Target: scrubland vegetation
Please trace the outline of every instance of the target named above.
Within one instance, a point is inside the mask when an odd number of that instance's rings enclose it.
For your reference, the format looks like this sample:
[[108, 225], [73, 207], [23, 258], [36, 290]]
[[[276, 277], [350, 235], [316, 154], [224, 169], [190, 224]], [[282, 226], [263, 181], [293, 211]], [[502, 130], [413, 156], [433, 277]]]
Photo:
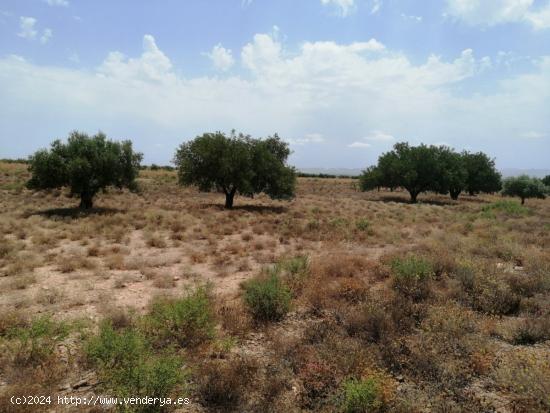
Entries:
[[[319, 412], [549, 412], [550, 406], [550, 201], [534, 198], [525, 204], [495, 194], [461, 195], [459, 202], [431, 191], [420, 196], [417, 204], [408, 204], [409, 194], [401, 189], [362, 192], [356, 179], [298, 178], [293, 201], [280, 201], [261, 194], [224, 209], [218, 195], [179, 185], [177, 172], [159, 168], [140, 170], [136, 192], [109, 187], [94, 194], [94, 208], [77, 209], [68, 189], [55, 189], [34, 193], [24, 187], [30, 176], [25, 164], [0, 162], [0, 412], [51, 411], [51, 406], [16, 406], [9, 403], [13, 394], [188, 397], [192, 402], [178, 411]], [[134, 407], [129, 411], [163, 411], [159, 406]], [[103, 409], [79, 406], [72, 411], [99, 411]]]

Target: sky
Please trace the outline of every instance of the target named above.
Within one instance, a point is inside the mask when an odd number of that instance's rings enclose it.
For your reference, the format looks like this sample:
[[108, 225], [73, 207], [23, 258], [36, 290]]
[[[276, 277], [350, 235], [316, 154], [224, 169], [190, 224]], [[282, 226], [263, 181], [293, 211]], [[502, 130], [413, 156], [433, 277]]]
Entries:
[[376, 162], [378, 156], [400, 141], [451, 146], [457, 150], [483, 151], [495, 158], [498, 168], [550, 168], [550, 0], [156, 0], [0, 0], [0, 158], [26, 157], [56, 139], [65, 139], [73, 129], [92, 134], [100, 130], [112, 139], [131, 139], [146, 163], [169, 164], [178, 145], [205, 132], [236, 130], [259, 138], [278, 133], [292, 148], [290, 163], [301, 168], [363, 168]]

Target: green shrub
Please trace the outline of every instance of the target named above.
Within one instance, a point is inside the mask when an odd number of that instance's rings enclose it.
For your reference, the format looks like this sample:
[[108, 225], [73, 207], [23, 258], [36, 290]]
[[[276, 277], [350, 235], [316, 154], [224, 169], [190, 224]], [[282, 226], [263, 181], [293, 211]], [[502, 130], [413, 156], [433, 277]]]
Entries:
[[401, 259], [396, 259], [392, 262], [393, 282], [393, 288], [402, 295], [416, 301], [420, 301], [428, 297], [430, 293], [430, 281], [434, 274], [433, 266], [430, 262], [422, 258], [412, 256]]
[[[115, 330], [110, 322], [102, 322], [98, 336], [91, 337], [85, 348], [88, 358], [98, 369], [99, 376], [104, 390], [112, 393], [116, 397], [156, 397], [161, 398], [170, 396], [176, 388], [182, 389], [186, 375], [182, 369], [182, 361], [176, 356], [169, 353], [161, 354], [154, 354], [147, 338], [139, 330], [129, 329]], [[141, 412], [159, 412], [160, 405], [142, 405], [134, 406], [132, 411]]]
[[356, 221], [356, 229], [360, 231], [367, 231], [369, 230], [371, 225], [369, 220], [365, 218], [363, 218]]
[[253, 317], [258, 321], [277, 321], [282, 319], [290, 309], [291, 294], [289, 290], [282, 282], [278, 275], [274, 271], [270, 275], [258, 277], [244, 284], [245, 293], [244, 296], [244, 301]]
[[482, 210], [485, 216], [490, 216], [494, 212], [501, 212], [507, 215], [514, 216], [520, 216], [529, 214], [530, 210], [517, 202], [509, 200], [502, 200], [490, 204], [483, 207]]
[[143, 328], [146, 333], [154, 339], [156, 345], [163, 346], [169, 344], [175, 344], [185, 347], [191, 347], [202, 343], [212, 338], [214, 334], [214, 328], [215, 324], [210, 300], [206, 287], [201, 287], [190, 293], [187, 296], [177, 299], [160, 298], [153, 302], [150, 313], [144, 317], [143, 324]]
[[360, 413], [380, 411], [384, 405], [381, 383], [375, 378], [370, 378], [363, 380], [357, 380], [353, 379], [345, 381], [343, 384], [343, 411], [346, 413]]
[[8, 340], [8, 345], [11, 349], [16, 364], [27, 366], [31, 365], [35, 366], [40, 364], [54, 353], [56, 344], [64, 339], [67, 335], [69, 331], [69, 327], [66, 323], [54, 321], [50, 316], [43, 316], [33, 320], [27, 325], [18, 326], [8, 330], [5, 335]]
[[278, 263], [272, 271], [274, 274], [278, 275], [282, 273], [284, 274], [284, 282], [288, 287], [295, 298], [302, 291], [309, 273], [310, 268], [309, 265], [309, 258], [306, 256], [297, 256], [292, 258], [284, 260]]

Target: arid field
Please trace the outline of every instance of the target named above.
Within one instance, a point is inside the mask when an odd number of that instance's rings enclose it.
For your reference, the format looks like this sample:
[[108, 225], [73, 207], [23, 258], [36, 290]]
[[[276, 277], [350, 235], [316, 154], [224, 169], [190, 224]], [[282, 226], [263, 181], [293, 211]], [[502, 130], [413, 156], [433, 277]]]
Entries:
[[[314, 412], [357, 411], [392, 412], [550, 412], [550, 200], [529, 199], [523, 207], [517, 200], [494, 195], [461, 196], [458, 202], [437, 194], [420, 194], [418, 204], [409, 204], [406, 192], [359, 192], [353, 179], [298, 178], [295, 200], [284, 202], [258, 196], [252, 199], [237, 196], [233, 210], [223, 209], [223, 195], [179, 187], [175, 171], [142, 169], [137, 194], [114, 189], [98, 194], [91, 212], [80, 212], [77, 199], [60, 190], [33, 192], [24, 188], [29, 175], [25, 164], [0, 162], [0, 412], [47, 411], [110, 411], [106, 406], [13, 405], [11, 395], [91, 396], [152, 395], [187, 397], [191, 403], [165, 411]], [[106, 353], [119, 355], [106, 364]]]

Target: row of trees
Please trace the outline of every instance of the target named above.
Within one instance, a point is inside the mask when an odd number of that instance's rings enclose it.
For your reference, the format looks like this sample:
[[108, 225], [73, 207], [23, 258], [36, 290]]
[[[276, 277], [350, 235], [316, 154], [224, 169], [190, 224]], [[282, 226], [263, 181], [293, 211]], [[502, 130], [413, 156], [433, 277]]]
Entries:
[[459, 154], [447, 146], [428, 146], [423, 144], [418, 146], [411, 146], [407, 143], [396, 143], [392, 150], [381, 155], [376, 166], [372, 166], [366, 169], [360, 177], [360, 188], [365, 191], [383, 187], [394, 189], [400, 187], [408, 191], [412, 202], [415, 203], [419, 194], [428, 190], [442, 194], [449, 194], [455, 201], [464, 190], [471, 195], [483, 192], [490, 193], [499, 191], [502, 187], [501, 174], [496, 170], [494, 161], [482, 152], [476, 153], [463, 152]]
[[[181, 145], [177, 150], [174, 161], [178, 169], [179, 183], [183, 185], [195, 185], [202, 191], [218, 191], [226, 194], [225, 208], [232, 208], [235, 194], [252, 197], [255, 193], [265, 193], [273, 199], [289, 199], [294, 196], [296, 177], [294, 168], [287, 166], [286, 162], [290, 152], [289, 146], [276, 135], [263, 139], [254, 139], [247, 135], [233, 133], [228, 136], [222, 133], [207, 133]], [[142, 154], [134, 152], [131, 141], [116, 142], [108, 140], [102, 132], [92, 136], [74, 131], [69, 136], [67, 142], [54, 141], [49, 149], [40, 150], [29, 158], [29, 170], [32, 175], [26, 186], [31, 189], [47, 189], [68, 186], [72, 194], [80, 197], [80, 209], [90, 209], [93, 205], [93, 197], [102, 189], [111, 186], [133, 190], [137, 188], [135, 180], [139, 172]]]
[[[220, 132], [204, 134], [182, 144], [177, 150], [173, 161], [177, 168], [179, 183], [186, 186], [192, 185], [203, 191], [216, 191], [225, 193], [225, 208], [233, 208], [235, 194], [251, 197], [258, 193], [264, 193], [273, 199], [291, 199], [295, 194], [296, 170], [286, 164], [291, 149], [276, 135], [263, 139], [253, 139], [249, 135], [237, 134], [233, 131], [228, 136]], [[419, 194], [426, 191], [448, 194], [456, 200], [464, 190], [473, 195], [481, 192], [490, 193], [499, 191], [502, 186], [501, 176], [497, 171], [493, 160], [483, 153], [456, 152], [445, 146], [411, 146], [407, 143], [398, 143], [388, 152], [379, 157], [378, 164], [365, 170], [360, 177], [360, 187], [364, 191], [382, 187], [393, 189], [400, 187], [408, 190], [412, 203], [416, 202]], [[29, 158], [29, 169], [32, 175], [27, 186], [34, 189], [58, 188], [67, 185], [73, 194], [81, 197], [80, 207], [87, 210], [93, 206], [93, 198], [97, 192], [109, 186], [124, 187], [134, 190], [137, 186], [135, 180], [141, 166], [142, 154], [134, 152], [130, 141], [115, 142], [108, 140], [102, 132], [92, 136], [73, 131], [66, 142], [54, 141], [49, 150], [40, 150]], [[503, 194], [520, 197], [523, 204], [526, 198], [535, 197], [543, 198], [550, 185], [550, 176], [541, 181], [527, 176], [505, 179]]]

